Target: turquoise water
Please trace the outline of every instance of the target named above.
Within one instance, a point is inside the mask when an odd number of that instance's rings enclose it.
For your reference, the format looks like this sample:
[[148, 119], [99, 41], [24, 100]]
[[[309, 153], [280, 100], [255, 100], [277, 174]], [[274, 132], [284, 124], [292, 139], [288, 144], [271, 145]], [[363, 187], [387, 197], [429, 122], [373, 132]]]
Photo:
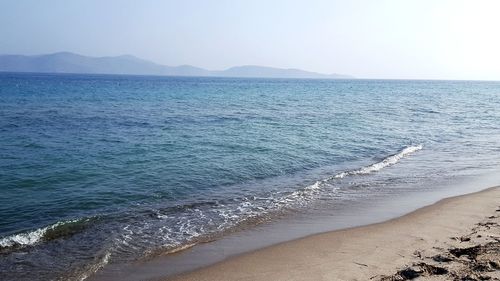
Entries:
[[62, 278], [79, 280], [109, 263], [128, 262], [177, 249], [186, 245], [219, 237], [225, 233], [298, 211], [303, 212], [318, 205], [327, 206], [346, 199], [369, 200], [371, 194], [428, 188], [430, 183], [464, 179], [498, 169], [500, 161], [500, 82], [436, 81], [254, 79], [219, 78], [193, 78], [93, 75], [17, 74], [2, 73], [0, 77], [0, 262], [0, 280], [33, 280], [34, 273], [41, 281]]

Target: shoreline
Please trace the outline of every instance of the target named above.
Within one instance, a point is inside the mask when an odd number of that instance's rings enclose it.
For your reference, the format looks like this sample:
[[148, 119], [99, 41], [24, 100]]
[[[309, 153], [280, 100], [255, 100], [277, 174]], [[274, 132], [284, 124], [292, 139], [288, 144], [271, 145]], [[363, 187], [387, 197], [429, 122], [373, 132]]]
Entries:
[[[464, 259], [450, 255], [450, 249], [459, 249], [465, 247], [482, 247], [488, 243], [500, 240], [499, 216], [500, 200], [500, 187], [496, 186], [477, 192], [443, 199], [434, 204], [423, 207], [402, 216], [379, 223], [316, 234], [241, 254], [199, 269], [164, 278], [161, 280], [370, 280], [407, 280], [404, 274], [418, 274], [424, 276], [441, 278], [447, 275], [465, 274], [469, 276], [488, 276], [489, 272], [475, 272], [470, 269], [463, 268], [465, 263], [461, 261], [456, 265], [453, 259]], [[493, 255], [488, 262], [498, 273], [499, 255]], [[451, 260], [445, 263], [435, 260], [435, 256], [444, 256]], [[472, 232], [481, 232], [492, 233], [470, 237]], [[477, 261], [469, 262], [477, 267]], [[495, 244], [493, 251], [498, 251]]]

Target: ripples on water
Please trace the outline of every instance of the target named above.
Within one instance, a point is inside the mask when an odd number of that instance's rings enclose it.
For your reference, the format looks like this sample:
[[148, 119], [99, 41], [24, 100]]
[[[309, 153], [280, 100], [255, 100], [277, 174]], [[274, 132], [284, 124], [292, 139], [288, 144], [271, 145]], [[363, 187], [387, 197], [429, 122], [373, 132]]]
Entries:
[[279, 215], [308, 209], [321, 200], [323, 208], [347, 198], [370, 198], [371, 194], [428, 188], [430, 182], [472, 176], [499, 168], [500, 83], [495, 82], [241, 79], [209, 78], [172, 78], [125, 76], [0, 74], [0, 263], [1, 279], [31, 280], [34, 273], [42, 279], [70, 278], [80, 279], [108, 263], [131, 261], [182, 248], [201, 241], [208, 241], [236, 228], [248, 227]]

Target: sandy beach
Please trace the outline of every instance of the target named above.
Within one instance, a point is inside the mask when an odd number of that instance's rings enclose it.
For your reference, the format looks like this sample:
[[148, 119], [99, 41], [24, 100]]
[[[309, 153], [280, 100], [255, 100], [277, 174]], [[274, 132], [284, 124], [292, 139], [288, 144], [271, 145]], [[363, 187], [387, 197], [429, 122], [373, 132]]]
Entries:
[[401, 217], [381, 223], [309, 236], [304, 238], [280, 244], [231, 258], [211, 266], [169, 278], [164, 280], [409, 280], [417, 278], [421, 280], [500, 280], [500, 187], [493, 187], [480, 192], [445, 199]]

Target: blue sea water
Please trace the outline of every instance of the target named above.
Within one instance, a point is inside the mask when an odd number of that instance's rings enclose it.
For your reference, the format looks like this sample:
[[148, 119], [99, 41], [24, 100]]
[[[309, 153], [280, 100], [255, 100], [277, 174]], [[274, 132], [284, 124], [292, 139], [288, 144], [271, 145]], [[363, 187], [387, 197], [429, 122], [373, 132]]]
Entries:
[[498, 170], [500, 165], [500, 82], [479, 81], [330, 80], [203, 78], [95, 75], [31, 74], [1, 73], [0, 82], [0, 280], [33, 280], [82, 279], [110, 263], [123, 263], [178, 249], [190, 244], [214, 239], [230, 232], [295, 212], [305, 212], [322, 201], [323, 209], [347, 199], [368, 200], [372, 194], [413, 191], [439, 185], [434, 183], [462, 180]]

